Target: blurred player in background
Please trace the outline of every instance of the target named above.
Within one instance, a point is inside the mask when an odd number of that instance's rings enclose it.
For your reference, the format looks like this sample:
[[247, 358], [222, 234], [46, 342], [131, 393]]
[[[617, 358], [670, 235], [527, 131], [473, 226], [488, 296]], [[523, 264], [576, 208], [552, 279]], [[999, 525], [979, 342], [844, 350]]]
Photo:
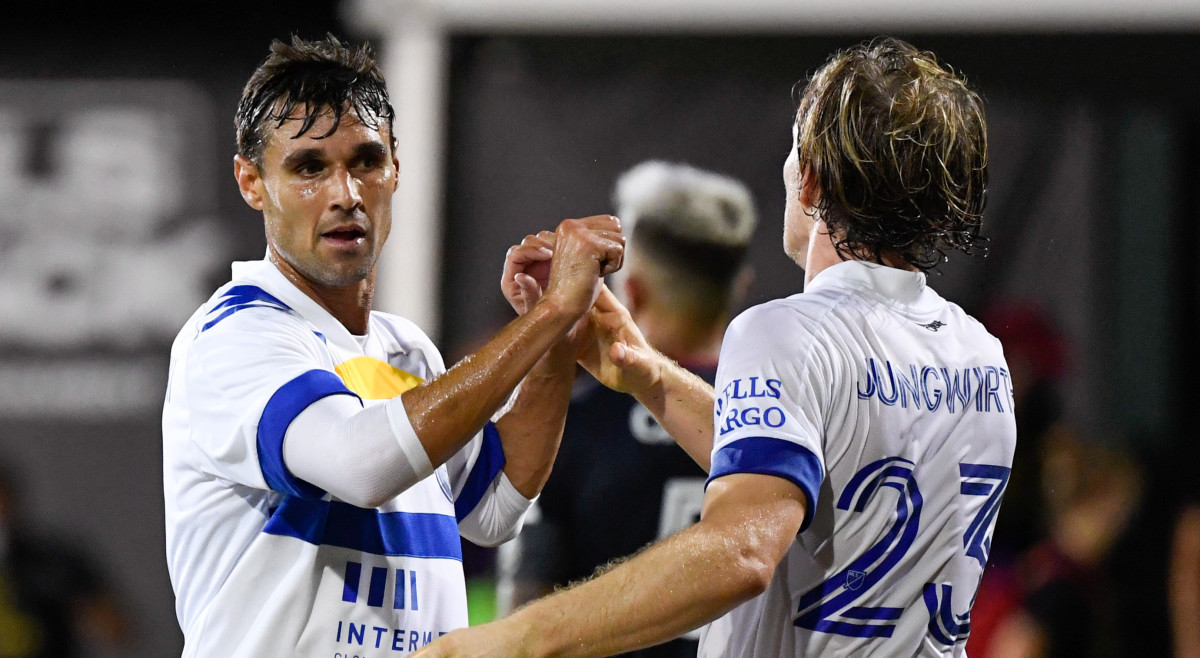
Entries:
[[77, 656], [126, 655], [135, 648], [135, 627], [127, 609], [96, 558], [74, 542], [38, 527], [36, 521], [27, 517], [16, 467], [0, 462], [0, 658], [72, 658]]
[[[537, 507], [519, 537], [499, 548], [500, 595], [502, 610], [509, 610], [587, 576], [613, 559], [630, 555], [647, 544], [683, 529], [699, 517], [706, 471], [674, 443], [645, 407], [629, 396], [607, 388], [585, 374], [576, 383], [557, 460]], [[624, 267], [610, 279], [651, 346], [710, 383], [714, 380], [722, 336], [751, 279], [751, 271], [743, 262], [758, 218], [748, 188], [729, 177], [683, 165], [645, 162], [624, 173], [617, 181], [614, 202], [628, 237]], [[642, 650], [641, 656], [696, 656], [697, 645], [695, 636]]]
[[480, 545], [494, 545], [513, 536], [550, 472], [574, 378], [577, 346], [567, 334], [593, 303], [605, 276], [620, 266], [624, 242], [616, 218], [605, 215], [560, 223], [545, 296], [475, 353], [447, 371], [435, 346], [411, 321], [372, 310], [377, 259], [391, 228], [391, 202], [399, 173], [387, 90], [368, 48], [347, 48], [331, 37], [318, 41], [277, 42], [246, 85], [236, 116], [238, 145], [233, 171], [245, 202], [263, 213], [268, 247], [265, 260], [233, 264], [233, 276], [187, 322], [173, 345], [163, 420], [167, 555], [187, 656], [337, 656], [410, 652], [468, 621], [459, 534]]
[[497, 622], [453, 633], [425, 649], [421, 656], [604, 655], [657, 644], [706, 623], [699, 656], [964, 656], [973, 596], [986, 563], [991, 532], [1009, 474], [1016, 437], [1010, 381], [1001, 346], [980, 323], [927, 287], [925, 274], [954, 249], [971, 253], [978, 242], [987, 184], [987, 144], [983, 102], [955, 73], [905, 42], [884, 37], [835, 54], [810, 79], [801, 96], [783, 176], [786, 190], [784, 249], [805, 271], [805, 293], [754, 307], [734, 319], [724, 339], [714, 391], [649, 347], [618, 302], [603, 293], [589, 319], [618, 341], [583, 358], [603, 382], [631, 392], [689, 452], [711, 445], [711, 467], [700, 521], [587, 582], [544, 598]]

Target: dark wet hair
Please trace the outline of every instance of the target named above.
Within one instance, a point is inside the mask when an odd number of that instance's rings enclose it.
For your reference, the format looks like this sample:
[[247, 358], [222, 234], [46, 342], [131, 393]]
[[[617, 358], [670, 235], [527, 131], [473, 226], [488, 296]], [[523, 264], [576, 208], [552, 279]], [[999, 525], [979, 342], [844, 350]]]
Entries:
[[293, 36], [290, 44], [275, 39], [270, 46], [270, 53], [252, 75], [245, 86], [235, 116], [238, 154], [260, 165], [266, 137], [266, 127], [270, 122], [279, 129], [299, 107], [305, 114], [294, 137], [305, 135], [323, 113], [332, 113], [334, 124], [320, 138], [328, 137], [336, 131], [344, 115], [352, 110], [363, 123], [377, 130], [385, 123], [391, 135], [392, 149], [397, 145], [392, 127], [394, 116], [384, 81], [368, 43], [352, 48], [329, 33], [323, 40], [309, 41]]
[[954, 249], [971, 255], [986, 239], [979, 234], [986, 200], [988, 149], [983, 101], [954, 71], [941, 65], [934, 55], [895, 38], [878, 38], [834, 55], [813, 75], [801, 93], [796, 117], [800, 171], [810, 166], [821, 192], [816, 211], [835, 237], [838, 253], [879, 262], [885, 253], [893, 253], [922, 270], [932, 269]]

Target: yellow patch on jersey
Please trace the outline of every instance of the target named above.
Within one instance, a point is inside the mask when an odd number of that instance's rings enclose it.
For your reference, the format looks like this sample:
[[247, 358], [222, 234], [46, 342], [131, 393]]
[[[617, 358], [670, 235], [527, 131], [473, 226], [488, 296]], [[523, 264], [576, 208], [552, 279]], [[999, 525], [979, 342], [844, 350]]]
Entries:
[[354, 358], [337, 365], [334, 369], [347, 387], [363, 399], [390, 399], [420, 384], [424, 379], [394, 367], [378, 359], [363, 356]]

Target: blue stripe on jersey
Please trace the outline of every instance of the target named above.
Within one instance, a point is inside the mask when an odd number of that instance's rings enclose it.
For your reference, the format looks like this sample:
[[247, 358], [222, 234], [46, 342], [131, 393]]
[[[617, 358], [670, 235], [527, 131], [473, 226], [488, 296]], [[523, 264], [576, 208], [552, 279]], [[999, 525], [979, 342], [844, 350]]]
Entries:
[[800, 531], [806, 530], [814, 516], [820, 485], [824, 478], [823, 467], [818, 457], [808, 449], [795, 443], [781, 439], [762, 437], [749, 437], [734, 441], [720, 448], [712, 457], [712, 464], [708, 483], [721, 476], [738, 473], [751, 473], [777, 476], [789, 480], [798, 486], [807, 498], [807, 510]]
[[480, 453], [469, 475], [463, 488], [455, 501], [455, 515], [460, 521], [470, 514], [486, 493], [488, 488], [506, 462], [498, 431], [494, 423], [488, 422], [483, 431], [483, 439]]
[[339, 501], [309, 500], [290, 496], [285, 498], [266, 523], [263, 533], [300, 539], [311, 544], [341, 547], [377, 555], [462, 560], [461, 543], [455, 518], [446, 514], [397, 512], [384, 512], [356, 507]]
[[384, 567], [373, 567], [371, 573], [369, 589], [367, 601], [367, 605], [371, 607], [382, 607], [387, 581], [388, 569]]
[[[343, 590], [343, 601], [353, 603], [357, 602], [362, 567], [361, 563], [349, 561], [346, 565]], [[269, 521], [268, 526], [271, 526]]]
[[226, 318], [240, 310], [247, 308], [260, 307], [268, 307], [290, 312], [291, 308], [284, 303], [260, 288], [252, 285], [238, 285], [229, 289], [209, 311], [209, 316], [224, 309], [219, 315], [202, 326], [201, 333], [211, 328]]
[[282, 447], [285, 434], [292, 421], [313, 402], [329, 395], [344, 394], [358, 396], [349, 390], [335, 373], [327, 370], [314, 369], [301, 374], [277, 389], [265, 406], [257, 429], [257, 447], [259, 462], [265, 481], [270, 489], [287, 495], [313, 499], [320, 499], [326, 493], [319, 488], [295, 477], [287, 469], [282, 456]]

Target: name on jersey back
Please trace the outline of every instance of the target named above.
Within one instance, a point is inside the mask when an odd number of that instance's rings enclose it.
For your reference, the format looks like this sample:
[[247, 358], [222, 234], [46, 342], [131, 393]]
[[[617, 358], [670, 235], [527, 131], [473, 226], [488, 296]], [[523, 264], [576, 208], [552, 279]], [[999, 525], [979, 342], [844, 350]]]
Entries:
[[889, 406], [899, 405], [903, 408], [912, 408], [933, 412], [943, 409], [952, 414], [965, 412], [971, 409], [980, 412], [1013, 413], [1013, 392], [1009, 373], [1004, 366], [985, 365], [957, 368], [920, 364], [894, 364], [890, 361], [866, 358], [866, 373], [861, 376], [856, 394], [861, 401], [874, 398]]

